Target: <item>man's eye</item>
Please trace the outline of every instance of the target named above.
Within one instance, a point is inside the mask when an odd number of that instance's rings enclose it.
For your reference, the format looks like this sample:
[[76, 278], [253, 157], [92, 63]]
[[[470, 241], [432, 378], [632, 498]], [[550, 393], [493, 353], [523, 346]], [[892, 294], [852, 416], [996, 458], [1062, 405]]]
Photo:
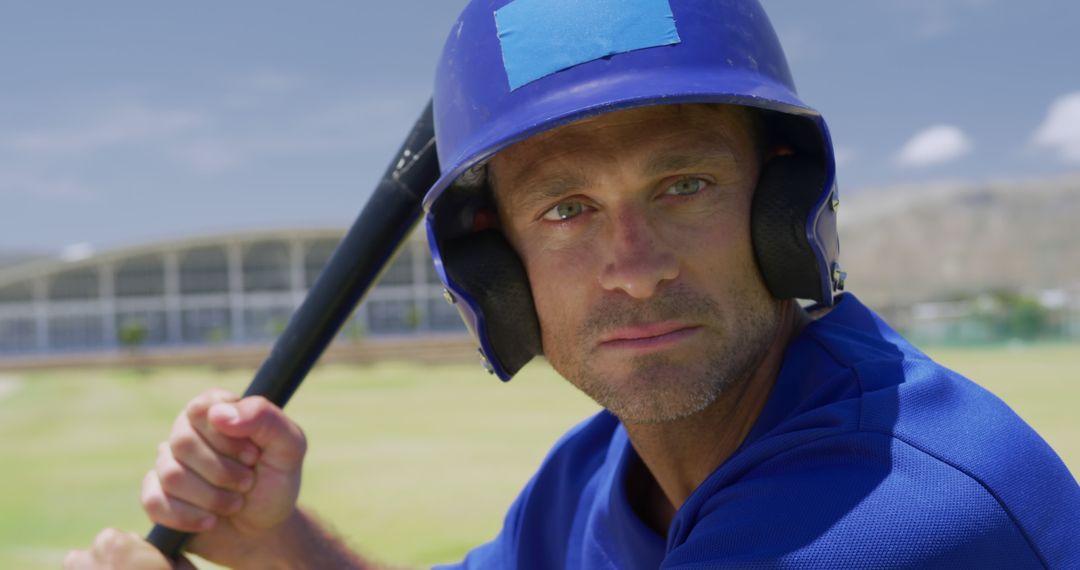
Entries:
[[686, 178], [678, 181], [669, 186], [665, 193], [671, 195], [690, 195], [695, 194], [704, 188], [708, 184], [705, 180], [698, 178]]
[[550, 221], [561, 221], [573, 218], [581, 214], [585, 208], [582, 202], [574, 201], [560, 203], [551, 209], [544, 214], [543, 219]]

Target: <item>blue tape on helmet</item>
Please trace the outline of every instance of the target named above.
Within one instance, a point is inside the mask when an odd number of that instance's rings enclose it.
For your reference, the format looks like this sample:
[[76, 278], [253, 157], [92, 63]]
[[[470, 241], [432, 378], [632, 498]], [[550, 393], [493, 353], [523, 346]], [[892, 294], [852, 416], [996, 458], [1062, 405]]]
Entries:
[[578, 0], [515, 0], [494, 12], [505, 70], [512, 90], [561, 70], [601, 58], [635, 50], [680, 43], [680, 39], [668, 0], [596, 0], [585, 2]]

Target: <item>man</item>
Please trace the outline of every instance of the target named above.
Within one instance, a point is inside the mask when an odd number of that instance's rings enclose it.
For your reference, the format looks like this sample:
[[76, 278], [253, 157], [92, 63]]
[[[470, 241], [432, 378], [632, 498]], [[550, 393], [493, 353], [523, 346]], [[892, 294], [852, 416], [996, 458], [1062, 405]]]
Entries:
[[[510, 509], [499, 537], [468, 554], [464, 568], [685, 568], [1078, 567], [1078, 485], [1051, 449], [998, 399], [922, 355], [842, 288], [836, 234], [833, 154], [824, 120], [796, 97], [786, 63], [766, 16], [754, 0], [674, 0], [592, 1], [516, 0], [471, 3], [450, 35], [437, 76], [435, 106], [442, 175], [424, 202], [436, 266], [494, 373], [507, 380], [534, 355], [542, 353], [560, 373], [606, 408], [560, 440]], [[197, 534], [189, 549], [230, 567], [372, 567], [296, 506], [305, 441], [300, 428], [264, 400], [211, 391], [188, 404], [144, 483], [143, 504], [154, 521]], [[132, 567], [154, 557], [137, 537], [106, 530], [92, 551], [71, 553], [68, 567]], [[804, 310], [795, 298], [818, 301]]]

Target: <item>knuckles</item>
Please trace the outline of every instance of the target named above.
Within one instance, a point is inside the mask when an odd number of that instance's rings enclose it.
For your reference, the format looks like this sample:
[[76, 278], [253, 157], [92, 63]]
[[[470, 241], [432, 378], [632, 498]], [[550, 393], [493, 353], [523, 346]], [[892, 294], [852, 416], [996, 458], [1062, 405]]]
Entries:
[[252, 420], [266, 436], [270, 433], [287, 439], [291, 447], [296, 449], [302, 456], [307, 448], [306, 437], [301, 428], [286, 415], [282, 409], [261, 396], [254, 396], [244, 400], [250, 407], [248, 411]]
[[142, 505], [144, 510], [153, 522], [178, 530], [192, 532], [199, 530], [199, 516], [193, 513], [182, 510], [169, 508], [169, 501], [164, 495], [157, 493], [147, 493], [142, 498]]
[[200, 443], [197, 436], [191, 431], [184, 430], [176, 434], [169, 440], [168, 444], [173, 456], [177, 458], [183, 458], [190, 457], [196, 453]]
[[157, 467], [157, 474], [163, 490], [167, 493], [174, 492], [180, 488], [183, 484], [188, 475], [182, 466], [171, 462], [167, 462]]
[[205, 417], [212, 403], [207, 395], [203, 394], [193, 399], [186, 407], [183, 415], [186, 416], [189, 421], [193, 423], [200, 420]]
[[144, 481], [143, 487], [140, 499], [143, 508], [155, 522], [163, 522], [159, 519], [166, 513], [166, 500], [163, 494], [153, 483], [150, 479], [158, 477], [154, 471], [150, 471]]
[[192, 422], [201, 421], [205, 418], [210, 407], [217, 403], [222, 402], [234, 401], [238, 398], [233, 394], [224, 390], [215, 388], [208, 390], [191, 400], [185, 409], [185, 414]]
[[95, 537], [94, 544], [95, 549], [108, 550], [119, 546], [125, 542], [126, 536], [120, 531], [114, 528], [105, 528]]

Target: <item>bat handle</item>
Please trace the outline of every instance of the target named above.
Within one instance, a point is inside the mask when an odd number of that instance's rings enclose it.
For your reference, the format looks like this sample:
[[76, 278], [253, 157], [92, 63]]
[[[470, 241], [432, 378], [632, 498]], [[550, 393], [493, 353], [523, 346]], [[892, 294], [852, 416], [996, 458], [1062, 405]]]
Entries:
[[178, 560], [187, 542], [191, 539], [193, 535], [189, 533], [172, 529], [159, 524], [155, 524], [145, 539], [150, 543], [167, 558], [172, 561]]

